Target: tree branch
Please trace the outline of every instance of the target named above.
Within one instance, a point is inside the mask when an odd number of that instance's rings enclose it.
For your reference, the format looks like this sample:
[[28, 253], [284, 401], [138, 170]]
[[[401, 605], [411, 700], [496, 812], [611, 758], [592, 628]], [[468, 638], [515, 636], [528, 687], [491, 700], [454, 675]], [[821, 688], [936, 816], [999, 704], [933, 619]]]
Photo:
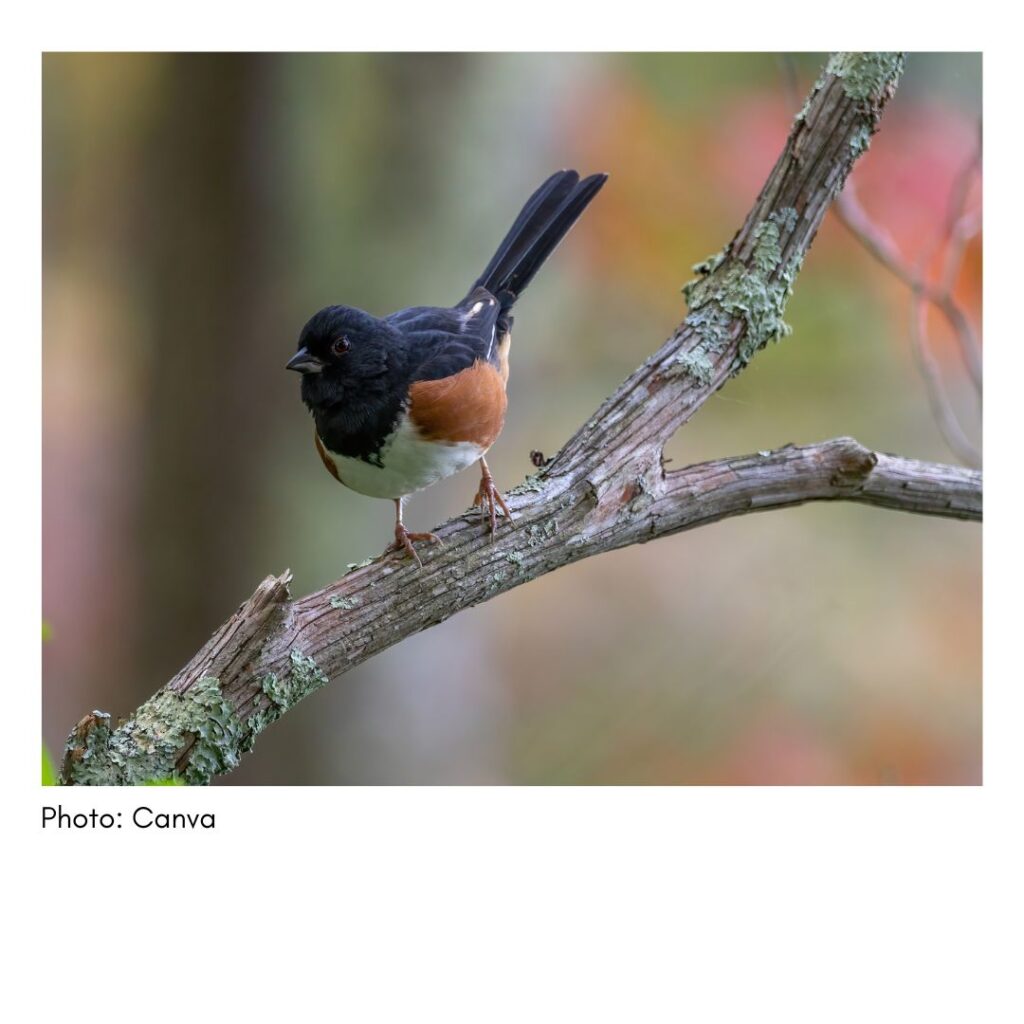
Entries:
[[616, 390], [549, 464], [507, 495], [518, 529], [503, 529], [492, 543], [475, 511], [457, 516], [436, 530], [445, 544], [426, 550], [423, 569], [392, 555], [367, 561], [327, 588], [295, 601], [288, 599], [289, 574], [269, 578], [174, 679], [116, 729], [102, 712], [86, 716], [68, 738], [62, 772], [65, 784], [134, 783], [176, 772], [190, 782], [203, 782], [234, 767], [262, 730], [308, 694], [390, 646], [475, 604], [585, 557], [711, 523], [725, 517], [819, 500], [849, 500], [915, 512], [977, 520], [981, 518], [981, 476], [977, 472], [874, 453], [848, 438], [664, 471], [662, 449], [677, 428], [765, 344], [789, 332], [782, 318], [787, 295], [826, 209], [870, 138], [903, 67], [900, 54], [839, 54], [832, 57], [796, 120], [787, 144], [741, 229], [727, 248], [696, 268], [700, 277], [685, 288], [691, 311], [672, 337]]

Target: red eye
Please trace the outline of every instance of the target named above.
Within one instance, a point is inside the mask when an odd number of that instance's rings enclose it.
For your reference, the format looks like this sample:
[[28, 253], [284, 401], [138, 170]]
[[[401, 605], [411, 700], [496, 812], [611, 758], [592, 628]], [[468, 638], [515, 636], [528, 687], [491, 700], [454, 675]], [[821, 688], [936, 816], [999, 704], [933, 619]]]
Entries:
[[347, 337], [342, 335], [332, 341], [331, 350], [334, 355], [339, 356], [348, 351], [350, 347], [350, 343]]

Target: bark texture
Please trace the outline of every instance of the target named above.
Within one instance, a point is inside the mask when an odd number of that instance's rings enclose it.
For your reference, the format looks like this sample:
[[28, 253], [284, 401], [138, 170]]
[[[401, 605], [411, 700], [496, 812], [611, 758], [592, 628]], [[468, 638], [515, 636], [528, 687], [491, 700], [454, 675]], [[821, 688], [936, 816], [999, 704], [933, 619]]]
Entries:
[[475, 510], [454, 518], [436, 530], [444, 544], [423, 549], [424, 568], [390, 555], [366, 561], [327, 588], [293, 602], [288, 594], [289, 573], [269, 578], [176, 677], [116, 729], [102, 712], [85, 716], [68, 739], [62, 773], [65, 784], [102, 783], [131, 784], [176, 773], [189, 782], [203, 782], [234, 767], [263, 730], [298, 701], [369, 657], [465, 609], [579, 559], [746, 513], [822, 500], [849, 500], [917, 513], [981, 520], [981, 473], [873, 452], [849, 438], [710, 462], [667, 472], [661, 459], [665, 443], [714, 391], [745, 366], [759, 349], [789, 332], [782, 318], [787, 296], [823, 216], [870, 137], [902, 71], [902, 54], [834, 54], [793, 125], [788, 141], [742, 228], [724, 250], [694, 268], [699, 277], [685, 288], [690, 312], [671, 338], [611, 395], [550, 463], [506, 495], [518, 528], [502, 527], [492, 543]]

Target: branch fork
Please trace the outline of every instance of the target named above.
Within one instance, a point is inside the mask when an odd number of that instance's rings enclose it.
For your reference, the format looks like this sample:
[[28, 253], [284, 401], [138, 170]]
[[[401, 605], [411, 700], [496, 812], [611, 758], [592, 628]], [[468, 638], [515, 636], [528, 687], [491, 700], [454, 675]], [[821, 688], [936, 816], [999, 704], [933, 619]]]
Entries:
[[84, 719], [68, 738], [62, 774], [64, 784], [131, 784], [175, 774], [200, 784], [235, 766], [262, 731], [301, 699], [388, 647], [461, 611], [581, 558], [702, 526], [726, 517], [822, 500], [848, 500], [899, 510], [978, 521], [982, 511], [982, 475], [974, 470], [921, 462], [869, 450], [849, 437], [665, 470], [664, 445], [704, 402], [764, 346], [788, 333], [783, 317], [785, 303], [820, 222], [872, 135], [903, 68], [901, 53], [834, 54], [794, 122], [788, 141], [740, 230], [724, 250], [694, 268], [698, 278], [685, 288], [690, 312], [664, 345], [631, 374], [553, 458], [505, 496], [518, 528], [489, 537], [476, 508], [453, 518], [435, 530], [442, 543], [422, 552], [423, 566], [381, 557], [353, 567], [338, 582], [297, 600], [289, 596], [290, 573], [269, 577], [176, 677], [116, 729], [100, 712]]

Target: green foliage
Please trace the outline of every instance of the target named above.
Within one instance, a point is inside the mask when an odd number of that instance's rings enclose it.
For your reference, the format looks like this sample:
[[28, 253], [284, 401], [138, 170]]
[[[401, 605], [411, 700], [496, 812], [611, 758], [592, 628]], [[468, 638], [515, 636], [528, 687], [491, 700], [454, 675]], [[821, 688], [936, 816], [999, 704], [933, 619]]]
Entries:
[[[41, 750], [42, 759], [41, 764], [41, 785], [46, 786], [54, 786], [59, 785], [59, 776], [51, 756], [44, 743]], [[42, 642], [46, 643], [52, 638], [53, 632], [51, 624], [43, 619], [42, 626]]]
[[59, 785], [59, 777], [52, 758], [44, 744], [41, 751], [42, 759], [41, 766], [42, 764], [41, 783], [44, 786], [55, 786]]
[[140, 784], [147, 786], [184, 786], [187, 784], [184, 779], [176, 775], [170, 777], [161, 779], [150, 779]]

